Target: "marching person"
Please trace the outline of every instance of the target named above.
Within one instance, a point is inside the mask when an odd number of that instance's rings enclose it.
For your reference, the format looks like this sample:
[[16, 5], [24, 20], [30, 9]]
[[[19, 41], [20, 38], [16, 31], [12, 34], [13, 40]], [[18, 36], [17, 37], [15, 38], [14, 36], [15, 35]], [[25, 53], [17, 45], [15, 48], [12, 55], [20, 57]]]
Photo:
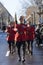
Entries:
[[23, 25], [24, 20], [22, 16], [20, 16], [20, 24], [17, 25], [18, 30], [18, 34], [19, 34], [17, 38], [17, 44], [16, 42], [18, 52], [19, 60], [20, 62], [21, 60], [21, 55], [20, 50], [22, 45], [23, 53], [23, 57], [22, 62], [26, 61], [25, 60], [25, 45], [26, 47], [25, 42], [26, 38], [25, 33], [26, 35], [25, 27], [24, 23]]
[[30, 27], [31, 36], [30, 37], [31, 48], [30, 50], [31, 56], [33, 53], [33, 42], [35, 38], [35, 28], [32, 24]]
[[[6, 31], [8, 35], [7, 36], [7, 41], [9, 45], [10, 54], [11, 52], [13, 55], [14, 49], [14, 40], [16, 32], [14, 29], [14, 25], [12, 21], [10, 24], [11, 25], [7, 27], [7, 31]], [[12, 45], [12, 49], [11, 47]]]
[[29, 54], [32, 55], [33, 53], [33, 41], [35, 37], [35, 31], [34, 26], [31, 26], [28, 22], [27, 27], [27, 37], [28, 49]]

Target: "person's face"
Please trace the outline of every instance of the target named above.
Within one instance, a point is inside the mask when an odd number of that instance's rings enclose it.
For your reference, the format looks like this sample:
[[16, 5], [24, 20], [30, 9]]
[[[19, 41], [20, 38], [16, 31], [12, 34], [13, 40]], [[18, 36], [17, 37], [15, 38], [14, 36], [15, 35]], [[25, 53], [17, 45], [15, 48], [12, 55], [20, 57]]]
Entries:
[[23, 23], [25, 21], [22, 19], [20, 19], [20, 23]]

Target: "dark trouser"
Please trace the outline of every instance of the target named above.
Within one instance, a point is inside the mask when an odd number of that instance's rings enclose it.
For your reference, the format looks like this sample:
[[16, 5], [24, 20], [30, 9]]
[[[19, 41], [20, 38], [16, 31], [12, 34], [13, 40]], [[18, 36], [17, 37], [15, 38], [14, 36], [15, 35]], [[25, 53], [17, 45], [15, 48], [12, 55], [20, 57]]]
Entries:
[[38, 46], [42, 43], [42, 41], [39, 37], [39, 41]]
[[14, 41], [8, 41], [10, 53], [11, 51], [11, 45], [14, 50]]
[[28, 49], [29, 53], [32, 53], [33, 51], [33, 40], [29, 40], [27, 41], [28, 45]]
[[23, 52], [23, 58], [25, 58], [25, 47], [26, 49], [25, 41], [21, 41], [23, 42], [18, 42], [16, 43], [18, 51], [18, 55], [20, 59], [21, 58], [20, 49], [22, 45], [23, 47], [22, 46]]
[[35, 37], [37, 38], [36, 41], [38, 45], [39, 47], [42, 42], [42, 39], [40, 38], [40, 34], [39, 34]]
[[23, 48], [23, 58], [25, 58], [25, 52], [26, 46], [25, 41], [22, 42]]

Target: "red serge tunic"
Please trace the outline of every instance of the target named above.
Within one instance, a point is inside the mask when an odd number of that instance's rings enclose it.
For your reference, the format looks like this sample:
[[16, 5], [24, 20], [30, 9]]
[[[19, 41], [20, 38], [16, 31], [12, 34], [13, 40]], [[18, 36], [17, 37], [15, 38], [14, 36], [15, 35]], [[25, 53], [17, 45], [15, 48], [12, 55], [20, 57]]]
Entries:
[[21, 37], [22, 41], [26, 41], [26, 28], [25, 24], [20, 24], [21, 28]]
[[14, 41], [16, 32], [13, 28], [9, 27], [11, 28], [8, 28], [7, 33], [8, 31], [8, 37], [7, 35], [8, 41]]
[[27, 37], [27, 40], [33, 40], [35, 37], [35, 30], [33, 26], [29, 26], [28, 28], [27, 26], [27, 33], [26, 31], [27, 35], [26, 33]]
[[31, 33], [30, 40], [34, 40], [35, 36], [35, 29], [33, 25], [32, 27], [31, 25], [30, 30]]
[[21, 24], [17, 24], [16, 26], [18, 30], [18, 38], [17, 36], [16, 38], [17, 35], [15, 35], [17, 43], [18, 42], [21, 42], [21, 36], [20, 31], [21, 33], [20, 28], [21, 30], [20, 25]]
[[19, 35], [17, 39], [17, 41], [25, 41], [26, 39], [26, 29], [24, 24], [18, 24], [17, 26]]

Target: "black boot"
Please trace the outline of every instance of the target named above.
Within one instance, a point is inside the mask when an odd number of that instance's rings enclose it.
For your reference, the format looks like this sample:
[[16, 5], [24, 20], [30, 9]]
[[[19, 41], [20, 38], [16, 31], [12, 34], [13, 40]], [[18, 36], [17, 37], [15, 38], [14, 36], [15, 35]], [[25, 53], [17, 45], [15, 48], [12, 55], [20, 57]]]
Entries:
[[23, 64], [25, 61], [25, 55], [22, 60]]
[[20, 62], [21, 61], [21, 57], [19, 57], [18, 61]]
[[23, 59], [22, 61], [24, 64], [25, 60], [25, 59]]

